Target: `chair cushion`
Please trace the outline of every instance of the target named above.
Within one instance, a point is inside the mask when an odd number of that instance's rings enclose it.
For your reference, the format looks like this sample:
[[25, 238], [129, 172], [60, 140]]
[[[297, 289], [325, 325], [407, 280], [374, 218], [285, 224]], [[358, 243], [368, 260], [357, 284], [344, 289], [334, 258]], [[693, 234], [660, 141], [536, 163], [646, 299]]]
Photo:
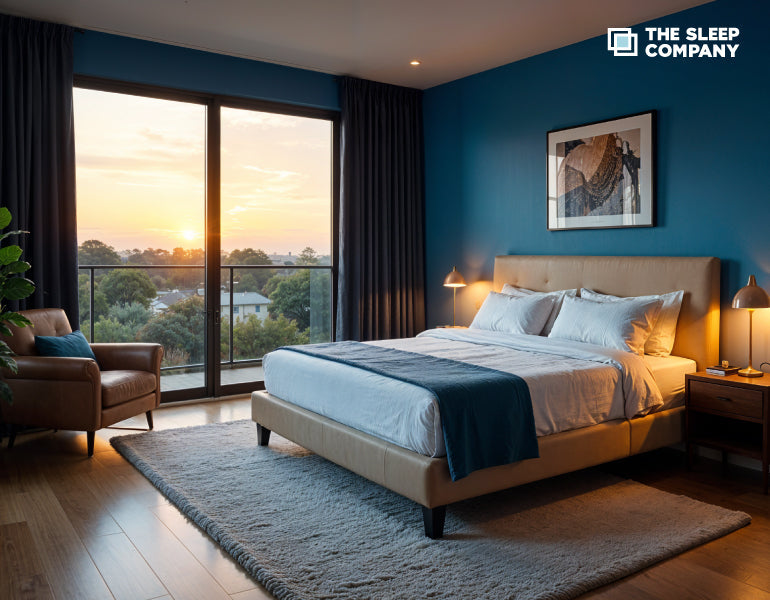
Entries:
[[65, 335], [59, 336], [49, 336], [35, 335], [35, 345], [37, 350], [41, 356], [64, 357], [77, 357], [88, 358], [97, 360], [88, 342], [83, 334], [79, 329]]
[[102, 404], [104, 408], [115, 406], [153, 392], [156, 390], [156, 378], [154, 374], [146, 371], [120, 370], [101, 371], [102, 395]]
[[33, 327], [18, 327], [9, 323], [9, 328], [12, 332], [12, 336], [2, 336], [0, 339], [6, 342], [13, 352], [23, 356], [38, 355], [35, 343], [35, 335], [50, 336], [62, 336], [72, 332], [65, 312], [61, 309], [31, 309], [19, 312], [33, 323]]

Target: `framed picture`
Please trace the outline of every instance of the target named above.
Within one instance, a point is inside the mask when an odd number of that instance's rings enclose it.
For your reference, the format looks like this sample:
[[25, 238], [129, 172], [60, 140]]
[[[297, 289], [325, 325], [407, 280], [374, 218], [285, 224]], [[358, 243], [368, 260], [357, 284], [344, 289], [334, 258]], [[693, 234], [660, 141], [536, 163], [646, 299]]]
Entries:
[[556, 230], [634, 227], [650, 227], [654, 225], [655, 183], [655, 141], [656, 119], [655, 110], [624, 117], [547, 132], [547, 179], [548, 193], [547, 204], [548, 230]]

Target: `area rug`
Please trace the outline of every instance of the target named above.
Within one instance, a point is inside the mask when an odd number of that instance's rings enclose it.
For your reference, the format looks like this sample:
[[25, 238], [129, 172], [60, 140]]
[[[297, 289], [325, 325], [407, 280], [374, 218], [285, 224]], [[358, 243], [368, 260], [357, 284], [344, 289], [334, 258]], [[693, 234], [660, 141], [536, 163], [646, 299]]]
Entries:
[[420, 506], [290, 443], [258, 447], [254, 422], [248, 420], [116, 437], [111, 443], [166, 496], [225, 549], [279, 600], [355, 599], [400, 600], [464, 598], [534, 600], [572, 598], [750, 523], [749, 515], [714, 506], [592, 470], [587, 470], [455, 504], [448, 508], [444, 539], [430, 540], [424, 536]]

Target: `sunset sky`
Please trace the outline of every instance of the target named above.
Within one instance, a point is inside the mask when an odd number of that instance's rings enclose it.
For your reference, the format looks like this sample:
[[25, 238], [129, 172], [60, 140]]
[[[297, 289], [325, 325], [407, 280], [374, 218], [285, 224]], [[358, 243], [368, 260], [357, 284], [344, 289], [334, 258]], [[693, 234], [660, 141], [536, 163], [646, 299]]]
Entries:
[[[78, 242], [96, 238], [120, 250], [136, 248], [202, 248], [204, 244], [205, 106], [75, 88], [75, 119], [77, 180]], [[331, 122], [322, 120], [260, 112], [222, 108], [222, 249], [253, 247], [280, 254], [297, 253], [309, 245], [320, 254], [330, 254], [331, 237]]]

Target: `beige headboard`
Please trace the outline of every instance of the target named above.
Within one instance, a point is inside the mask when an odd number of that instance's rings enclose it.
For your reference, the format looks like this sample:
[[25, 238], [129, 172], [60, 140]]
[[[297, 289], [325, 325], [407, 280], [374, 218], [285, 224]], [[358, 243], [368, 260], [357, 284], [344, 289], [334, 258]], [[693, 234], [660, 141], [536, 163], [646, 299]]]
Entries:
[[673, 354], [695, 360], [700, 370], [719, 361], [720, 295], [720, 260], [713, 257], [625, 257], [603, 256], [534, 256], [508, 255], [496, 257], [494, 272], [494, 289], [499, 291], [505, 283], [539, 291], [550, 291], [585, 287], [599, 292], [622, 296], [633, 296], [683, 290], [685, 294], [678, 322]]

